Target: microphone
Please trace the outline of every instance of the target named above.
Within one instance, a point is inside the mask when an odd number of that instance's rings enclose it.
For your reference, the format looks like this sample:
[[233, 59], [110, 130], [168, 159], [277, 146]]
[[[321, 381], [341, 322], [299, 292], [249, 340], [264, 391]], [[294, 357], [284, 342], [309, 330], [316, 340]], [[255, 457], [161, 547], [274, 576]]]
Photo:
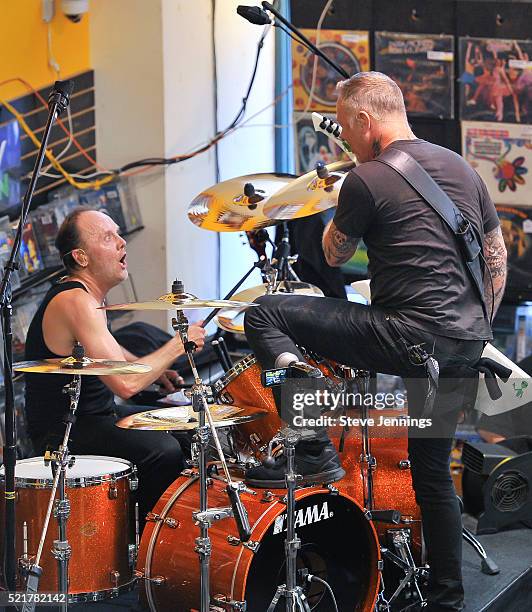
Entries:
[[56, 81], [48, 97], [48, 104], [49, 110], [53, 104], [57, 104], [56, 113], [56, 117], [68, 107], [74, 86], [73, 80], [65, 80], [63, 81]]
[[272, 23], [272, 20], [268, 13], [259, 7], [251, 6], [239, 5], [237, 8], [237, 13], [251, 23], [257, 25], [266, 25]]
[[281, 271], [290, 255], [290, 250], [289, 233], [288, 226], [285, 222], [284, 227], [283, 235], [281, 241], [276, 248], [273, 254], [272, 258], [277, 261], [273, 267], [280, 271]]

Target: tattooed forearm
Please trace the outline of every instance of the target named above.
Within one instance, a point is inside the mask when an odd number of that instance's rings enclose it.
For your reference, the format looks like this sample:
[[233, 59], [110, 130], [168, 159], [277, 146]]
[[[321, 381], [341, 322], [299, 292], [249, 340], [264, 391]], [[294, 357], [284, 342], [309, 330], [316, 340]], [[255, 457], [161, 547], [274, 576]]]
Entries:
[[322, 244], [324, 253], [328, 264], [334, 267], [339, 266], [348, 261], [356, 251], [359, 242], [359, 238], [353, 238], [339, 231], [332, 220], [324, 230]]
[[499, 226], [484, 236], [484, 256], [487, 266], [484, 277], [484, 289], [485, 301], [488, 308], [488, 313], [493, 312], [494, 316], [503, 298], [507, 272], [507, 256], [506, 249], [500, 226]]

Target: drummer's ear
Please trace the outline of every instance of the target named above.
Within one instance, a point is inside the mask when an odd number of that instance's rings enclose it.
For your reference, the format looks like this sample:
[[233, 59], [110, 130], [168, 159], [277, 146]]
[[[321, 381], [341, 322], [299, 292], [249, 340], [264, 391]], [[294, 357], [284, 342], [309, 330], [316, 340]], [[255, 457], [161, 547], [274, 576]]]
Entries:
[[88, 257], [84, 250], [82, 249], [74, 249], [76, 250], [72, 251], [72, 255], [77, 264], [83, 267], [87, 267], [88, 263]]

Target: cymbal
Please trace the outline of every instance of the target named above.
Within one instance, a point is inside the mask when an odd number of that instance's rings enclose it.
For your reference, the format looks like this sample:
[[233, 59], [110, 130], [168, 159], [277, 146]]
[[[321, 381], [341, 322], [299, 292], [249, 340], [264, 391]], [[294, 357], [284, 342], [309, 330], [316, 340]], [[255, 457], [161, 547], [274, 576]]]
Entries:
[[[218, 313], [214, 320], [218, 327], [226, 331], [239, 334], [244, 334], [244, 311], [224, 310]], [[323, 292], [317, 287], [308, 283], [297, 281], [290, 281], [290, 285], [293, 291], [289, 292], [286, 288], [286, 282], [282, 281], [273, 295], [306, 295], [318, 297], [323, 297]], [[233, 296], [232, 300], [247, 302], [255, 300], [262, 295], [266, 295], [268, 285], [265, 283], [260, 285], [246, 289]]]
[[30, 373], [56, 374], [79, 375], [96, 375], [98, 376], [107, 375], [139, 374], [148, 372], [152, 370], [151, 366], [133, 362], [119, 361], [114, 361], [102, 359], [92, 359], [85, 357], [81, 360], [82, 366], [78, 365], [80, 362], [71, 357], [59, 358], [19, 362], [12, 365], [15, 371]]
[[[125, 429], [167, 431], [189, 431], [197, 428], [199, 424], [198, 413], [194, 412], [191, 406], [181, 406], [168, 408], [156, 409], [131, 415], [120, 420], [115, 424], [119, 427]], [[258, 408], [241, 408], [236, 406], [223, 404], [208, 405], [216, 428], [239, 425], [265, 416], [269, 411]]]
[[319, 178], [316, 170], [307, 173], [292, 181], [270, 197], [263, 205], [263, 214], [271, 220], [290, 220], [310, 216], [336, 206], [340, 189], [347, 174], [355, 165], [353, 161], [339, 161], [327, 165], [328, 175], [324, 178]]
[[143, 302], [137, 302], [104, 306], [98, 309], [113, 311], [142, 310], [166, 310], [170, 311], [181, 310], [212, 309], [235, 309], [239, 310], [251, 307], [258, 306], [258, 304], [246, 303], [240, 301], [224, 300], [200, 300], [196, 298], [186, 299], [181, 299], [176, 296], [180, 294], [166, 294], [155, 300]]
[[277, 221], [264, 215], [263, 210], [263, 201], [293, 181], [295, 177], [289, 174], [277, 173], [258, 173], [229, 179], [214, 185], [203, 191], [195, 197], [189, 206], [188, 213], [189, 220], [200, 228], [222, 232], [234, 232], [254, 230], [277, 224]]

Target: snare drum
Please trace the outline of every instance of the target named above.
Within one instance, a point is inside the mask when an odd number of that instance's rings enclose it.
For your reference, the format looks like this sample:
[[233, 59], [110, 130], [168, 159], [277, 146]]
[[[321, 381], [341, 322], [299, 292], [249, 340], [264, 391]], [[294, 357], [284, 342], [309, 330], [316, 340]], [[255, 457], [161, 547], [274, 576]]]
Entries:
[[[75, 463], [67, 472], [66, 492], [70, 505], [70, 515], [67, 521], [67, 538], [72, 550], [69, 566], [69, 602], [95, 601], [112, 597], [134, 585], [134, 567], [136, 551], [130, 514], [130, 492], [137, 488], [136, 470], [130, 462], [118, 458], [99, 456], [75, 456]], [[19, 560], [19, 589], [24, 589], [23, 569], [32, 563], [37, 552], [53, 482], [51, 465], [45, 465], [42, 456], [16, 462], [16, 553]], [[39, 591], [58, 592], [58, 563], [52, 554], [53, 543], [58, 537], [58, 523], [52, 514], [40, 562], [43, 571], [39, 584]], [[5, 487], [4, 470], [3, 466], [0, 470], [0, 488], [3, 492]], [[0, 524], [4, 524], [4, 504], [0, 503]]]
[[[331, 488], [310, 487], [296, 490], [296, 530], [301, 542], [297, 560], [298, 568], [306, 568], [313, 574], [328, 582], [334, 591], [339, 610], [349, 612], [373, 610], [378, 592], [380, 551], [374, 527], [366, 518], [360, 506], [350, 497]], [[252, 532], [250, 541], [245, 544], [240, 543], [234, 518], [227, 518], [214, 522], [209, 531], [211, 540], [210, 589], [213, 603], [225, 610], [240, 610], [245, 600], [249, 612], [267, 610], [278, 585], [285, 582], [286, 505], [283, 501], [286, 491], [270, 491], [255, 489], [254, 494], [246, 491], [240, 495], [247, 511]], [[199, 535], [199, 527], [193, 523], [192, 513], [199, 508], [199, 486], [197, 472], [191, 472], [177, 479], [165, 492], [153, 510], [153, 518], [149, 517], [141, 539], [137, 568], [143, 579], [143, 594], [152, 612], [199, 609], [200, 576], [198, 555], [195, 551], [195, 540]], [[214, 478], [208, 492], [210, 507], [222, 507], [228, 504], [224, 481]], [[311, 608], [328, 595], [322, 585], [313, 583], [306, 594]]]

